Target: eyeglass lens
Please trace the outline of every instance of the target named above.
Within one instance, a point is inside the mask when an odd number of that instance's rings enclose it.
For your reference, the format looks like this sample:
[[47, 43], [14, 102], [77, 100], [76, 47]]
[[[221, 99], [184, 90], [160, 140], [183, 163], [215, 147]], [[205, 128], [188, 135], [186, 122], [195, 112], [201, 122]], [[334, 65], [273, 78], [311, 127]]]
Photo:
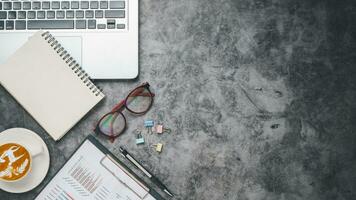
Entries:
[[126, 123], [124, 118], [123, 115], [119, 112], [113, 112], [115, 113], [110, 113], [108, 114], [100, 121], [99, 126], [101, 132], [106, 135], [112, 137], [118, 136], [121, 132], [122, 133], [125, 128]]
[[126, 105], [129, 110], [134, 112], [137, 113], [142, 113], [147, 112], [151, 105], [153, 98], [153, 96], [149, 89], [145, 87], [139, 87], [130, 93], [126, 100]]

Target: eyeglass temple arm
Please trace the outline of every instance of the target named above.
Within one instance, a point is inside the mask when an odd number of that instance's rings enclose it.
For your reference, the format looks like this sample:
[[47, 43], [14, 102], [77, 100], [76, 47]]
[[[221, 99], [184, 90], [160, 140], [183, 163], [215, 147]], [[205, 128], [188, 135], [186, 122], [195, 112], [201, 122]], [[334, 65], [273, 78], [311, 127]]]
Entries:
[[[142, 90], [138, 90], [134, 92], [129, 96], [134, 96], [132, 97], [139, 96], [153, 97], [156, 95], [153, 93], [148, 92], [142, 93]], [[125, 102], [125, 100], [121, 100], [123, 101], [119, 101], [121, 102], [117, 104], [112, 110], [112, 112], [114, 112], [120, 109], [124, 106]]]
[[138, 96], [150, 97], [154, 97], [156, 95], [154, 93], [150, 93], [146, 92], [148, 93], [141, 93], [136, 95], [134, 94], [129, 96], [135, 96], [133, 97]]
[[155, 95], [154, 93], [148, 92], [143, 92], [141, 91], [145, 89], [143, 88], [141, 88], [136, 90], [129, 96], [135, 96], [133, 97], [138, 96], [145, 96], [149, 97], [150, 96], [154, 97]]
[[112, 112], [114, 112], [120, 109], [124, 106], [125, 102], [125, 100], [123, 100], [119, 102], [112, 110]]

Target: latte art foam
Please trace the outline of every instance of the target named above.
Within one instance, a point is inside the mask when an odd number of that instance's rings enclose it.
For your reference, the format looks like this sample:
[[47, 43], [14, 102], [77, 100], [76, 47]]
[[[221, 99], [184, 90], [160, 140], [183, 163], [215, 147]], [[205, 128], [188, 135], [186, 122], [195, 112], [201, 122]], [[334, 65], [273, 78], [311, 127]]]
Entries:
[[28, 151], [22, 146], [18, 144], [14, 143], [6, 143], [8, 144], [1, 145], [0, 148], [0, 179], [7, 181], [14, 181], [23, 178], [27, 173], [30, 169], [31, 161], [31, 157]]

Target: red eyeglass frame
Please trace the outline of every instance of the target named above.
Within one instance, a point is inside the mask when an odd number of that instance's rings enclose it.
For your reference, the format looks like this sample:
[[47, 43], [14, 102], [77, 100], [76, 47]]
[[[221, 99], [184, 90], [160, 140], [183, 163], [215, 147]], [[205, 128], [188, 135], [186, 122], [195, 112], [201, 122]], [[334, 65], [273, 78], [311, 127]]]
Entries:
[[[109, 138], [112, 142], [119, 136], [127, 129], [127, 122], [126, 118], [122, 112], [123, 109], [127, 109], [130, 112], [136, 115], [142, 115], [148, 112], [152, 106], [154, 99], [155, 94], [151, 92], [150, 88], [149, 90], [150, 84], [147, 82], [145, 82], [135, 88], [129, 93], [125, 99], [116, 104], [112, 110], [101, 117], [95, 126], [94, 130], [93, 130], [95, 133], [103, 135]], [[118, 113], [119, 114], [123, 117], [124, 121], [124, 127], [121, 132], [116, 135], [115, 134], [109, 135], [106, 134], [101, 131], [99, 125], [104, 118], [109, 115], [114, 113]], [[152, 97], [150, 104], [146, 110], [142, 112], [136, 112], [127, 107], [128, 98], [134, 96], [135, 96], [134, 92], [140, 93], [141, 91], [137, 89], [141, 88], [146, 89], [148, 90], [148, 94]], [[111, 125], [111, 133], [113, 133], [113, 128]], [[115, 121], [114, 119], [113, 122]]]

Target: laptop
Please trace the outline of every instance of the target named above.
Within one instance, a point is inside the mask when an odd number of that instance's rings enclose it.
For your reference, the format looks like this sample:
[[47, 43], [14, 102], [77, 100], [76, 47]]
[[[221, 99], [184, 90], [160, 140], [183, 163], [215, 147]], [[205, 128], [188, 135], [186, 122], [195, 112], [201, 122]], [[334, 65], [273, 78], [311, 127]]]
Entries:
[[91, 1], [65, 0], [41, 0], [39, 1], [20, 0], [16, 1], [0, 1], [0, 63], [4, 63], [14, 52], [26, 42], [29, 37], [39, 30], [49, 30], [61, 44], [80, 64], [92, 79], [133, 79], [137, 77], [139, 72], [138, 53], [138, 0], [95, 0]]

